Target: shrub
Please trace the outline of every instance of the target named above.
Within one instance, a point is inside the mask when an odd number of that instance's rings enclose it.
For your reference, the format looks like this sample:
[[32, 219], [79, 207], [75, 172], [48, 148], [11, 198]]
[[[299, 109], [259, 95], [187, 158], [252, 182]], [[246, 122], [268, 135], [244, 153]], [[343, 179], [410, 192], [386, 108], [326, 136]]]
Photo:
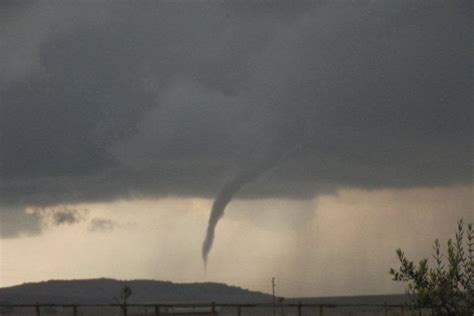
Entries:
[[[408, 282], [407, 291], [411, 298], [411, 306], [415, 308], [431, 308], [436, 315], [473, 315], [474, 311], [474, 232], [472, 224], [467, 225], [467, 232], [464, 231], [464, 225], [462, 219], [458, 222], [458, 228], [454, 240], [449, 239], [447, 243], [447, 255], [442, 255], [439, 240], [435, 240], [433, 247], [434, 252], [433, 257], [435, 263], [433, 267], [429, 267], [429, 260], [426, 258], [422, 259], [417, 265], [412, 261], [406, 258], [405, 254], [400, 248], [396, 252], [401, 265], [397, 270], [391, 268], [389, 272], [393, 277], [394, 281]], [[464, 250], [467, 245], [467, 251]]]

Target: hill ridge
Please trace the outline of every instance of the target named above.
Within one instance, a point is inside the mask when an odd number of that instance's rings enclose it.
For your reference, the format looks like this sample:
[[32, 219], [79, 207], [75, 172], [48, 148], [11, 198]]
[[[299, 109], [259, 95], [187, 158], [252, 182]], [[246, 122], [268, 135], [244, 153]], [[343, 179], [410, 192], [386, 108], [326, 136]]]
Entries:
[[112, 303], [115, 296], [119, 295], [121, 288], [125, 285], [130, 286], [133, 292], [129, 303], [171, 302], [208, 302], [212, 301], [227, 302], [243, 302], [253, 301], [257, 302], [270, 301], [272, 297], [268, 294], [222, 283], [210, 282], [177, 283], [168, 281], [144, 279], [122, 280], [107, 278], [93, 278], [91, 279], [51, 280], [36, 282], [30, 282], [13, 286], [0, 288], [0, 302], [6, 302], [19, 304], [36, 303], [76, 303], [80, 304], [97, 303]]

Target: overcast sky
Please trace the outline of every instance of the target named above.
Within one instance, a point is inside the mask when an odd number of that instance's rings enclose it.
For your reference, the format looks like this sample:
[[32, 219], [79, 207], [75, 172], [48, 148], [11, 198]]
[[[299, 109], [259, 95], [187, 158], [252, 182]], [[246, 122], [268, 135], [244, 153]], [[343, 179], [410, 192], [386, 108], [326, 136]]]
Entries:
[[[185, 282], [212, 280], [268, 291], [270, 277], [277, 276], [282, 295], [327, 295], [385, 293], [403, 290], [386, 275], [389, 267], [396, 264], [394, 251], [398, 246], [410, 250], [413, 257], [427, 255], [434, 237], [447, 238], [460, 217], [474, 221], [473, 175], [473, 10], [470, 1], [359, 0], [355, 1], [241, 1], [39, 2], [1, 1], [0, 10], [0, 286], [57, 278], [83, 278], [105, 276], [119, 278], [154, 278]], [[214, 197], [231, 180], [250, 173], [219, 223], [205, 276], [201, 256], [201, 247]]]

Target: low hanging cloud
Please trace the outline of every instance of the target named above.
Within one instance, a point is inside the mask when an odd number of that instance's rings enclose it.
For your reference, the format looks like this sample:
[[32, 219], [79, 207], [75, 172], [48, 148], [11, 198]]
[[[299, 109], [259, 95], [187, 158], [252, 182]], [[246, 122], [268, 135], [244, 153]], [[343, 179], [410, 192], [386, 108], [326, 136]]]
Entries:
[[[18, 232], [39, 233], [32, 216], [24, 212], [28, 208], [43, 208], [75, 203], [146, 197], [179, 196], [213, 197], [231, 179], [272, 157], [277, 157], [304, 142], [303, 148], [243, 187], [236, 195], [247, 198], [280, 197], [307, 198], [343, 187], [370, 188], [397, 188], [472, 184], [473, 97], [472, 92], [472, 12], [469, 1], [360, 1], [342, 3], [321, 1], [289, 3], [279, 1], [252, 5], [230, 1], [217, 4], [152, 2], [134, 3], [55, 4], [34, 6], [9, 4], [6, 8], [8, 17], [1, 20], [2, 30], [11, 30], [19, 23], [26, 31], [40, 25], [41, 34], [26, 46], [26, 38], [1, 31], [0, 43], [8, 43], [0, 62], [2, 73], [0, 92], [0, 211], [7, 224], [2, 225], [2, 235], [14, 236]], [[23, 55], [25, 68], [16, 74], [8, 64]], [[58, 217], [58, 222], [69, 223], [71, 214]], [[49, 19], [51, 12], [64, 14], [60, 20]]]
[[110, 219], [104, 218], [93, 218], [90, 223], [88, 227], [88, 230], [92, 232], [105, 232], [114, 230], [116, 228], [117, 224], [116, 222]]
[[88, 217], [89, 213], [89, 209], [79, 209], [73, 208], [66, 206], [58, 206], [54, 207], [32, 208], [27, 209], [27, 213], [34, 214], [38, 214], [41, 219], [43, 226], [50, 226], [71, 225], [79, 223], [85, 221]]
[[65, 208], [61, 209], [63, 210], [53, 211], [51, 215], [51, 217], [53, 224], [57, 225], [61, 225], [65, 224], [69, 225], [77, 223], [83, 221], [87, 216], [88, 211], [86, 210], [80, 210]]
[[86, 220], [89, 214], [89, 210], [85, 209], [77, 209], [65, 206], [58, 206], [54, 207], [34, 207], [15, 209], [5, 209], [0, 212], [0, 238], [12, 238], [22, 236], [29, 236], [38, 234], [46, 228], [51, 227], [65, 225], [72, 225], [80, 223]]
[[0, 238], [14, 238], [24, 236], [33, 236], [39, 234], [43, 231], [43, 227], [42, 218], [38, 213], [31, 213], [22, 208], [18, 208], [8, 207], [9, 208], [0, 209]]

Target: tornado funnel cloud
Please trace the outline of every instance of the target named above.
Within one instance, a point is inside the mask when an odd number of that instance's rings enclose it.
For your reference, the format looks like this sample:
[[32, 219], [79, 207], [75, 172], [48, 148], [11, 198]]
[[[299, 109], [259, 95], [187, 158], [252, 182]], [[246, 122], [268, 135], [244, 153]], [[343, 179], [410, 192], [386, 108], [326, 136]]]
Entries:
[[249, 173], [245, 173], [238, 176], [231, 181], [226, 184], [221, 190], [215, 200], [213, 204], [210, 216], [206, 235], [205, 239], [203, 243], [202, 254], [205, 266], [207, 263], [208, 256], [213, 244], [215, 233], [215, 229], [219, 220], [224, 214], [224, 210], [231, 200], [233, 196], [237, 193], [244, 184], [252, 180], [253, 177]]
[[215, 236], [215, 230], [219, 220], [223, 217], [226, 206], [229, 204], [235, 194], [246, 184], [258, 177], [263, 173], [276, 165], [281, 161], [286, 159], [302, 146], [298, 145], [291, 150], [281, 155], [276, 155], [274, 158], [265, 160], [261, 162], [252, 168], [250, 168], [242, 172], [224, 185], [214, 201], [210, 215], [206, 234], [202, 249], [202, 257], [206, 268], [207, 264], [208, 258], [210, 251], [211, 251]]

